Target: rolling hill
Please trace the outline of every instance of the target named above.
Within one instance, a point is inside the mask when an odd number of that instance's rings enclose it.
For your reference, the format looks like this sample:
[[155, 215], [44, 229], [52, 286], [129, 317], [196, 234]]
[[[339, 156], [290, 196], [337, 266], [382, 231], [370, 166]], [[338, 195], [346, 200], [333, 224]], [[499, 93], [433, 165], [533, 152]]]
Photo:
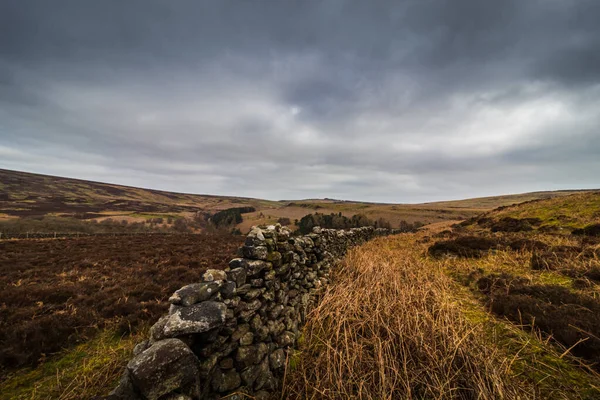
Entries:
[[402, 220], [411, 223], [418, 221], [427, 224], [448, 221], [458, 221], [467, 219], [496, 208], [533, 200], [559, 198], [582, 191], [565, 191], [541, 192], [419, 204], [385, 204], [326, 199], [272, 201], [249, 198], [177, 193], [81, 180], [0, 169], [0, 220], [23, 218], [58, 217], [74, 217], [79, 219], [101, 221], [108, 218], [133, 222], [142, 222], [156, 217], [191, 218], [198, 212], [213, 214], [219, 211], [236, 207], [253, 207], [256, 211], [244, 214], [244, 221], [237, 226], [243, 233], [253, 225], [274, 222], [281, 218], [288, 218], [293, 221], [311, 213], [341, 213], [348, 217], [361, 213], [372, 219], [384, 218], [397, 228]]

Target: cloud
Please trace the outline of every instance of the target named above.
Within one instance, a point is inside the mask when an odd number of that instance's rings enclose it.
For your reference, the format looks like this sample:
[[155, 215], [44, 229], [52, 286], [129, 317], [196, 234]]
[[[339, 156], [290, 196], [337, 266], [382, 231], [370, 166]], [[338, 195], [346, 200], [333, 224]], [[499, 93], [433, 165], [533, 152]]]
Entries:
[[355, 1], [251, 2], [69, 1], [8, 1], [0, 5], [0, 167], [188, 192], [279, 198], [331, 197], [388, 202], [422, 201], [548, 189], [599, 187], [600, 124], [600, 25], [600, 7], [595, 0], [543, 0], [498, 2], [422, 0], [368, 3]]

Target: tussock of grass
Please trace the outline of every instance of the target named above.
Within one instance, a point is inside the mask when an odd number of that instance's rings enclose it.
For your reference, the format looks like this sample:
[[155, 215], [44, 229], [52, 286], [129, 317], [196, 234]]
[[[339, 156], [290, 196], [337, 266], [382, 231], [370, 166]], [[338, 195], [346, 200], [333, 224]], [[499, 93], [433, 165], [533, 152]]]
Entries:
[[49, 360], [35, 368], [18, 371], [7, 378], [4, 382], [0, 383], [0, 399], [23, 400], [51, 399], [66, 400], [90, 399], [95, 396], [106, 395], [117, 383], [123, 368], [129, 358], [136, 343], [144, 337], [147, 330], [143, 329], [138, 334], [122, 337], [112, 330], [103, 331], [95, 338]]
[[296, 398], [338, 399], [343, 398], [376, 399], [421, 398], [450, 399], [488, 399], [533, 397], [531, 389], [518, 381], [511, 372], [511, 360], [489, 343], [482, 324], [474, 323], [461, 312], [461, 307], [453, 296], [453, 281], [439, 268], [432, 268], [414, 247], [414, 241], [399, 239], [380, 239], [350, 251], [344, 263], [337, 270], [334, 284], [329, 287], [320, 304], [309, 316], [305, 330], [306, 341], [299, 356], [294, 357], [295, 368], [288, 372], [285, 397]]

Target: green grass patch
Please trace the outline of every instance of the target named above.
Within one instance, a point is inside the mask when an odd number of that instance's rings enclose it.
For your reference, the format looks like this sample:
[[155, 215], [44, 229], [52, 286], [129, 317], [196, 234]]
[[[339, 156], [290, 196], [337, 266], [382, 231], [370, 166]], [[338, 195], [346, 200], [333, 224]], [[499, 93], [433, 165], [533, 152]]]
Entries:
[[54, 399], [65, 400], [86, 399], [94, 396], [107, 394], [117, 383], [127, 360], [131, 357], [133, 348], [145, 335], [145, 329], [136, 335], [121, 337], [111, 330], [102, 331], [93, 339], [55, 356], [33, 369], [24, 369], [11, 374], [4, 382], [0, 383], [0, 399], [11, 399], [15, 400]]

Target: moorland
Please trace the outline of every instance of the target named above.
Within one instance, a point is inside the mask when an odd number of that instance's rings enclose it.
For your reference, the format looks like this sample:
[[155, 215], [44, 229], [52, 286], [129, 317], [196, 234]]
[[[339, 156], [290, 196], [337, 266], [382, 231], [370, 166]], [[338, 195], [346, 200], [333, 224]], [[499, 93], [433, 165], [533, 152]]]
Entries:
[[[288, 218], [291, 227], [306, 214], [367, 215], [374, 221], [383, 219], [392, 226], [420, 221], [423, 226], [411, 232], [380, 238], [351, 250], [337, 268], [318, 306], [309, 314], [298, 349], [290, 354], [283, 395], [289, 398], [362, 398], [600, 399], [600, 227], [600, 191], [543, 192], [424, 204], [377, 204], [329, 200], [275, 201], [172, 193], [0, 170], [0, 216], [6, 226], [44, 227], [48, 233], [59, 226], [78, 231], [86, 226], [88, 237], [0, 239], [0, 399], [81, 399], [106, 394], [115, 385], [133, 349], [168, 306], [167, 297], [180, 286], [197, 281], [207, 268], [225, 268], [244, 238], [231, 232], [245, 233], [250, 226]], [[226, 220], [227, 230], [193, 221], [198, 214]], [[185, 229], [173, 228], [178, 220], [186, 220]], [[240, 218], [229, 209], [244, 210]]]

